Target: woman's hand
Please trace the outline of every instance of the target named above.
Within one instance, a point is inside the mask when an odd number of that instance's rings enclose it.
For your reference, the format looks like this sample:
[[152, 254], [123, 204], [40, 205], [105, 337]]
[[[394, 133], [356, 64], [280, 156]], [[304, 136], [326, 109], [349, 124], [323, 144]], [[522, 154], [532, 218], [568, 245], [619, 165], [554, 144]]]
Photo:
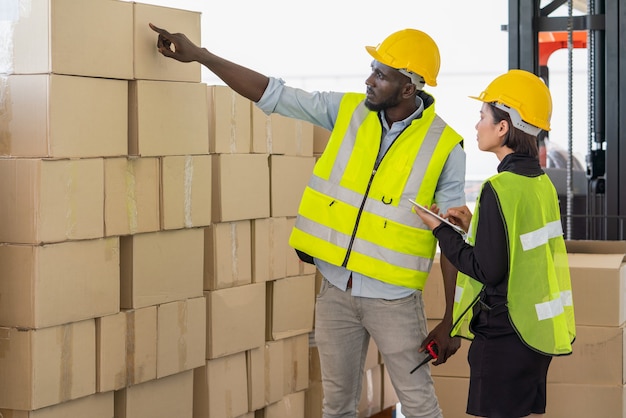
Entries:
[[447, 219], [452, 223], [460, 227], [467, 232], [469, 228], [470, 223], [472, 216], [471, 212], [467, 206], [457, 207], [449, 208], [445, 215], [443, 217]]

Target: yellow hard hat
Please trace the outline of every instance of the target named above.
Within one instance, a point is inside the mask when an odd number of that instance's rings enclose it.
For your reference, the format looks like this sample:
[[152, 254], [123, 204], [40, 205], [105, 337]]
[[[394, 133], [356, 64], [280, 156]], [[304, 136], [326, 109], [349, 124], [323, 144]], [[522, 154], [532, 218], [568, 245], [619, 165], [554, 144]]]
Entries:
[[417, 74], [423, 77], [426, 84], [433, 86], [437, 85], [436, 80], [440, 66], [440, 59], [439, 50], [436, 44], [432, 38], [424, 32], [414, 29], [406, 29], [396, 32], [390, 35], [375, 47], [369, 46], [365, 48], [374, 59], [390, 67], [401, 70], [405, 70], [411, 73]]
[[479, 96], [468, 96], [474, 99], [489, 103], [496, 103], [496, 107], [508, 112], [514, 125], [520, 129], [536, 136], [541, 129], [549, 131], [552, 108], [552, 101], [550, 92], [543, 80], [534, 74], [525, 70], [513, 69], [495, 78]]

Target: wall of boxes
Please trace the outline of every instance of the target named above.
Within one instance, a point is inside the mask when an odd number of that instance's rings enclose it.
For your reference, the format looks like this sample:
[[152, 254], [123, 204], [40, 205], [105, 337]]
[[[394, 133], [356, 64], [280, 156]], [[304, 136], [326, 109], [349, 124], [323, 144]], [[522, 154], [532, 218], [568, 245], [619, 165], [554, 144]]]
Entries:
[[156, 49], [156, 35], [148, 26], [148, 21], [181, 33], [200, 44], [200, 16], [197, 12], [115, 0], [16, 0], [0, 6], [0, 75], [0, 415], [18, 417], [86, 417], [95, 418], [196, 417], [304, 417], [305, 391], [308, 387], [309, 335], [313, 329], [315, 269], [301, 263], [287, 242], [299, 200], [314, 165], [313, 126], [278, 116], [266, 116], [225, 86], [203, 85], [200, 64], [182, 64], [161, 56]]

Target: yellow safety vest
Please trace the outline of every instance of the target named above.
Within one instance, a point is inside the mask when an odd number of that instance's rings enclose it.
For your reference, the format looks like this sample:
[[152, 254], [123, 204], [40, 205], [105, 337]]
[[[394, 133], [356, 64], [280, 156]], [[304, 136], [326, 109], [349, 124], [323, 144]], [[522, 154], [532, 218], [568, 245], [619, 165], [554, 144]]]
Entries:
[[290, 237], [290, 246], [311, 256], [385, 282], [410, 288], [422, 289], [431, 267], [437, 243], [431, 232], [412, 211], [412, 206], [408, 199], [413, 199], [422, 204], [432, 204], [438, 180], [449, 153], [463, 139], [434, 113], [434, 106], [430, 106], [402, 132], [387, 152], [377, 169], [375, 165], [381, 141], [382, 129], [378, 114], [365, 108], [363, 94], [349, 93], [342, 98], [336, 123], [326, 148], [315, 166], [313, 174], [303, 194], [295, 226]]
[[[528, 177], [508, 172], [501, 172], [488, 180], [492, 185], [505, 221], [510, 256], [507, 301], [509, 315], [512, 325], [524, 343], [535, 350], [548, 355], [564, 355], [572, 352], [572, 343], [576, 336], [573, 302], [567, 254], [564, 241], [557, 194], [551, 181], [546, 174], [535, 177]], [[469, 328], [473, 313], [473, 308], [484, 285], [464, 273], [458, 273], [453, 315], [454, 319], [452, 334], [470, 339], [474, 337]], [[480, 212], [477, 206], [472, 220], [468, 242], [473, 245]]]

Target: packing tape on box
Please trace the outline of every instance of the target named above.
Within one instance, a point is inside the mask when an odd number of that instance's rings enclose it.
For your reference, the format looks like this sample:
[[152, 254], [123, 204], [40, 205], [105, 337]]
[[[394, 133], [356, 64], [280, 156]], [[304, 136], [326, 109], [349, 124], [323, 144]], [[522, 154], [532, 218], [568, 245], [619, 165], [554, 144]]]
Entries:
[[127, 311], [126, 347], [126, 382], [128, 385], [132, 385], [136, 383], [135, 378], [135, 343], [136, 339], [135, 332], [135, 310]]
[[265, 132], [267, 151], [268, 155], [273, 153], [273, 146], [272, 127], [271, 118], [270, 116], [266, 116], [265, 125]]
[[183, 301], [178, 301], [177, 305], [178, 311], [178, 325], [180, 332], [178, 339], [178, 370], [183, 371], [188, 370], [188, 366], [187, 355], [189, 351], [187, 344], [188, 328], [188, 299]]
[[185, 227], [189, 228], [193, 226], [192, 211], [192, 196], [193, 174], [193, 157], [189, 155], [185, 157], [184, 168], [184, 223]]
[[66, 324], [58, 327], [57, 334], [58, 341], [61, 341], [61, 356], [59, 390], [59, 394], [58, 398], [61, 402], [70, 400], [72, 396], [73, 380], [72, 378], [73, 372], [72, 362], [73, 358], [73, 342], [74, 338], [73, 334], [74, 328], [73, 324]]
[[237, 223], [232, 221], [230, 227], [231, 241], [231, 249], [232, 271], [232, 277], [235, 278], [239, 277], [238, 266], [238, 248], [239, 246], [237, 236]]
[[236, 127], [237, 123], [236, 119], [237, 111], [237, 93], [233, 90], [231, 90], [231, 97], [230, 101], [231, 105], [230, 122], [230, 138], [229, 147], [231, 153], [237, 153], [236, 132]]
[[130, 234], [135, 234], [138, 229], [138, 221], [136, 187], [137, 189], [136, 182], [135, 163], [139, 160], [135, 158], [128, 158], [126, 166], [125, 175], [126, 201], [126, 211]]

